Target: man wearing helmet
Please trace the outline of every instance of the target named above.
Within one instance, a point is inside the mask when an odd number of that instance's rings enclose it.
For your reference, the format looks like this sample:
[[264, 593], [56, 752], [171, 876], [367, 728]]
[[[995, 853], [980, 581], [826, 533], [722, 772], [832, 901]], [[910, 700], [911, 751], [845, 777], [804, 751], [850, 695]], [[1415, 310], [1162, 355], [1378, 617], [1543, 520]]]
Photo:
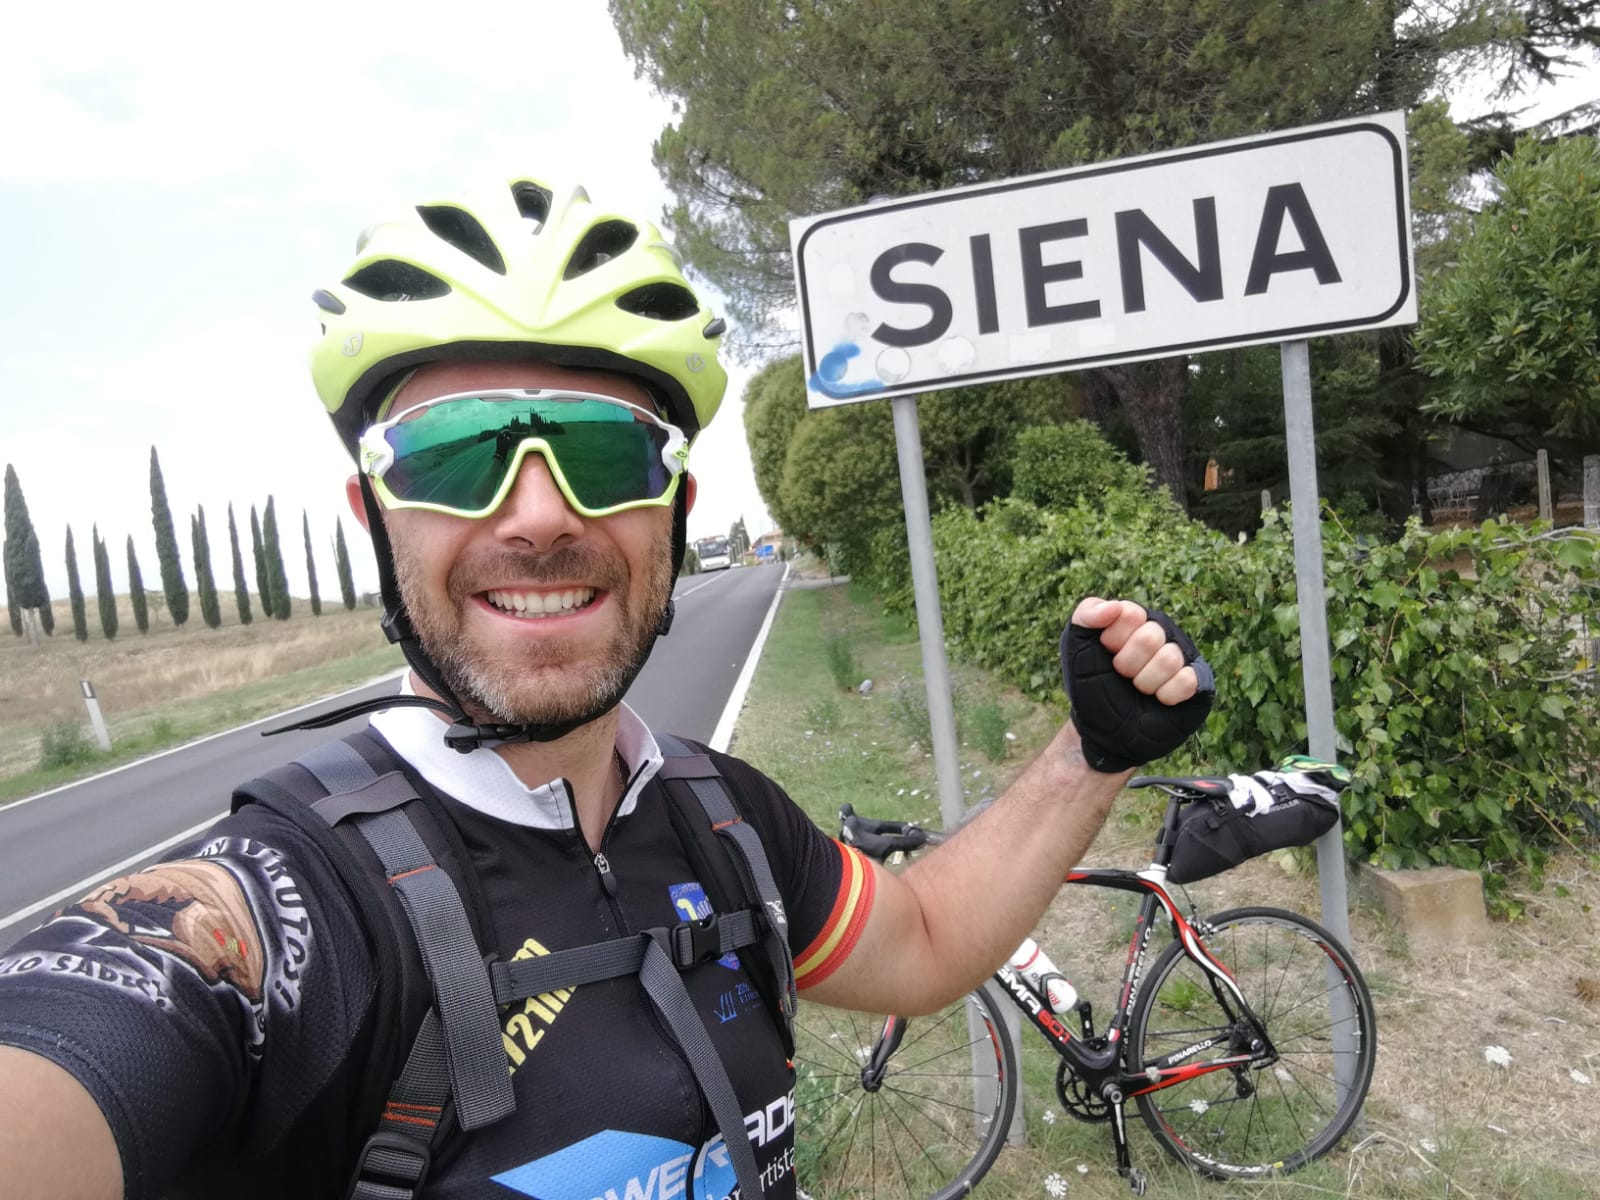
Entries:
[[[298, 1195], [590, 1198], [659, 1183], [661, 1194], [793, 1197], [792, 1085], [782, 1020], [755, 1000], [702, 1029], [719, 997], [783, 993], [787, 972], [811, 1000], [871, 1011], [929, 1012], [975, 986], [1028, 931], [1094, 835], [1130, 767], [1173, 749], [1210, 708], [1210, 670], [1174, 625], [1130, 602], [1084, 600], [1062, 645], [1074, 718], [989, 811], [923, 863], [893, 876], [819, 832], [772, 782], [733, 758], [690, 750], [738, 801], [730, 824], [751, 826], [771, 877], [762, 935], [786, 947], [774, 972], [753, 971], [752, 940], [721, 945], [651, 982], [649, 938], [638, 975], [591, 974], [578, 986], [535, 985], [491, 1009], [493, 1058], [473, 1077], [446, 1030], [456, 1132], [396, 1179], [396, 1141], [365, 1140], [380, 1105], [386, 1130], [450, 1125], [393, 1078], [399, 984], [384, 971], [392, 929], [375, 927], [351, 858], [263, 801], [320, 779], [344, 812], [387, 818], [372, 788], [400, 780], [424, 855], [402, 870], [372, 841], [413, 922], [444, 922], [409, 889], [448, 873], [471, 881], [469, 962], [531, 966], [712, 911], [694, 849], [671, 815], [662, 745], [620, 700], [669, 620], [694, 492], [688, 445], [715, 413], [726, 382], [715, 353], [723, 323], [704, 310], [654, 226], [597, 210], [585, 196], [522, 178], [485, 198], [429, 205], [367, 234], [341, 283], [315, 293], [324, 328], [312, 365], [320, 396], [359, 466], [349, 498], [375, 542], [387, 628], [413, 667], [404, 696], [383, 703], [364, 742], [336, 741], [318, 761], [253, 782], [250, 803], [166, 863], [118, 880], [59, 913], [0, 960], [0, 1176], [21, 1196]], [[506, 1092], [502, 1106], [478, 1117], [461, 1079]], [[437, 1010], [462, 977], [429, 958]], [[659, 1000], [662, 986], [688, 1000], [689, 1028]]]

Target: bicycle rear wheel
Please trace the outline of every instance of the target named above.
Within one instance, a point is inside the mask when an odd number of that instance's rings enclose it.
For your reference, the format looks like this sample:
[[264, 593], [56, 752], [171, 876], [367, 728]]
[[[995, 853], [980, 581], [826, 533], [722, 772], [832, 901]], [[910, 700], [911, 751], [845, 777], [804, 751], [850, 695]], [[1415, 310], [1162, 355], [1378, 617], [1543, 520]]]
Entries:
[[802, 1194], [821, 1200], [950, 1200], [965, 1195], [992, 1165], [1006, 1138], [1015, 1108], [1018, 1082], [1015, 1051], [1001, 1024], [1001, 996], [988, 984], [936, 1014], [907, 1020], [901, 1043], [889, 1059], [880, 1087], [869, 1091], [862, 1074], [883, 1039], [886, 1019], [802, 1002], [796, 1022], [796, 1177]]
[[[1347, 951], [1325, 930], [1301, 915], [1274, 908], [1241, 908], [1214, 915], [1202, 928], [1206, 949], [1229, 970], [1264, 1028], [1274, 1053], [1245, 1066], [1199, 1074], [1173, 1085], [1135, 1097], [1144, 1121], [1165, 1150], [1204, 1175], [1225, 1180], [1290, 1172], [1330, 1150], [1355, 1121], [1370, 1084], [1376, 1056], [1375, 1016], [1368, 987]], [[1219, 1001], [1211, 977], [1173, 942], [1156, 961], [1131, 1018], [1127, 1062], [1138, 1070], [1216, 1038], [1220, 1042], [1179, 1061], [1198, 1064], [1230, 1054], [1248, 1053], [1254, 1032], [1229, 994]], [[1340, 1066], [1348, 1069], [1348, 1086], [1337, 1080]]]

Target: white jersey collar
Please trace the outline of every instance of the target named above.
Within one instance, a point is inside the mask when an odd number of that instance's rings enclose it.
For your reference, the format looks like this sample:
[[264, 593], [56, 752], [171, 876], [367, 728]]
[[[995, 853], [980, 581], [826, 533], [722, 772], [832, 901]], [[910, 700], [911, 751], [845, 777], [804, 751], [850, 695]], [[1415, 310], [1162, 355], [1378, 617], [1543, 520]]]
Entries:
[[[404, 705], [374, 713], [370, 726], [433, 787], [483, 814], [512, 824], [541, 829], [571, 829], [574, 809], [565, 779], [558, 778], [532, 788], [523, 784], [500, 755], [482, 747], [464, 755], [448, 747], [442, 739], [446, 726], [431, 709]], [[662, 766], [662, 754], [647, 725], [623, 702], [618, 707], [615, 747], [628, 772], [628, 783], [616, 816], [631, 814], [644, 787]], [[415, 694], [408, 674], [403, 680], [401, 694]]]

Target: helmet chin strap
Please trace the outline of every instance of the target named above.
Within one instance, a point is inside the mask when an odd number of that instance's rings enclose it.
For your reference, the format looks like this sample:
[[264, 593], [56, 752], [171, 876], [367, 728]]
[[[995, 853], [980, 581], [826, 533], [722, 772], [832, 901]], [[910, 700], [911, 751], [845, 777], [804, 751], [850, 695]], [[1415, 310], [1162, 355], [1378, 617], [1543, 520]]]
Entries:
[[[630, 673], [581, 717], [554, 723], [475, 722], [424, 648], [403, 603], [393, 565], [393, 553], [379, 505], [365, 475], [358, 476], [378, 571], [383, 612], [381, 625], [389, 641], [398, 645], [409, 665], [439, 699], [417, 695], [386, 696], [358, 702], [295, 723], [263, 731], [266, 736], [291, 730], [324, 728], [360, 715], [393, 707], [414, 706], [430, 708], [449, 716], [452, 722], [442, 737], [446, 745], [462, 754], [513, 742], [555, 742], [617, 707], [648, 658], [654, 639], [666, 635], [673, 621], [674, 605], [670, 595], [648, 648]], [[682, 487], [674, 501], [672, 580], [676, 579], [686, 552], [686, 500]]]

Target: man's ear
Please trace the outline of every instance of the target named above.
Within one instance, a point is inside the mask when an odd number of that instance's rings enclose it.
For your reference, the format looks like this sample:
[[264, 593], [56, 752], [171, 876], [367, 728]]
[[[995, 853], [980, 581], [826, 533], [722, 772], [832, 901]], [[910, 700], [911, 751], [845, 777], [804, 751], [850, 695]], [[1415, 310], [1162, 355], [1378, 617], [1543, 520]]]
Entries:
[[685, 513], [692, 511], [697, 495], [697, 481], [692, 473], [686, 471], [684, 484], [685, 490]]
[[347, 479], [346, 486], [347, 503], [352, 513], [363, 529], [370, 533], [367, 511], [362, 495], [359, 476], [353, 474]]

